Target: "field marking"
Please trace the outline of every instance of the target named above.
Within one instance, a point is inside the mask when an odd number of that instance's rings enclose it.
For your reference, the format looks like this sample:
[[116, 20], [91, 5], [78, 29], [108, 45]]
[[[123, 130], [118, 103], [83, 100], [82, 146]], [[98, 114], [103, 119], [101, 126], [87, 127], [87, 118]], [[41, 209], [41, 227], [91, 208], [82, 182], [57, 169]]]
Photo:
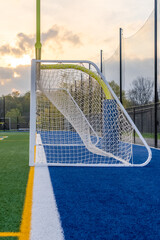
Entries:
[[25, 201], [23, 210], [21, 226], [20, 227], [20, 232], [0, 232], [0, 237], [19, 237], [19, 240], [29, 240], [30, 238], [31, 219], [32, 201], [33, 188], [34, 172], [34, 167], [30, 167], [30, 170], [28, 180], [25, 197]]
[[35, 167], [34, 182], [33, 197], [32, 214], [31, 231], [31, 235], [30, 239], [33, 240], [49, 240], [53, 239], [58, 240], [64, 240], [64, 235], [63, 230], [61, 226], [60, 218], [55, 198], [54, 193], [51, 182], [48, 167], [38, 168], [40, 167]]
[[0, 237], [20, 237], [21, 233], [19, 232], [0, 232]]
[[28, 181], [27, 185], [25, 201], [23, 210], [21, 226], [20, 227], [20, 235], [19, 240], [29, 240], [30, 238], [31, 221], [32, 207], [32, 201], [33, 191], [34, 173], [34, 167], [30, 167], [30, 169]]
[[40, 134], [36, 134], [36, 143], [35, 150], [34, 155], [35, 153], [34, 158], [35, 156], [34, 163], [36, 163], [38, 161], [42, 162], [40, 161], [43, 160], [43, 163], [47, 163], [45, 151], [42, 143], [41, 136]]
[[[5, 138], [5, 142], [28, 142], [28, 140], [6, 140]], [[3, 138], [3, 140], [4, 140], [4, 139]]]
[[5, 139], [9, 137], [7, 136], [0, 136], [0, 141], [4, 140]]
[[[48, 167], [39, 168], [35, 167], [34, 177], [33, 198], [32, 212], [31, 231], [31, 235], [30, 239], [33, 240], [49, 240], [53, 239], [60, 240], [64, 240], [64, 236], [62, 227], [61, 226], [60, 217], [58, 211], [50, 178]], [[46, 164], [47, 162], [45, 151], [42, 142], [40, 134], [36, 134], [36, 144], [40, 144], [42, 146], [36, 148], [34, 153], [36, 158], [35, 160], [37, 161], [42, 159]]]

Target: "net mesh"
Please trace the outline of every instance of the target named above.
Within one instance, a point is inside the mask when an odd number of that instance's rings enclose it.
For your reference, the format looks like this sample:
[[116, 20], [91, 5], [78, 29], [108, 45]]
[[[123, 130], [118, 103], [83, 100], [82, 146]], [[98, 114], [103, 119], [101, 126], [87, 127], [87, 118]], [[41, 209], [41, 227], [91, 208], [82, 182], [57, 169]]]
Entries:
[[107, 88], [102, 82], [101, 78], [92, 70], [87, 69], [86, 67], [75, 65], [76, 66], [70, 65], [66, 67], [65, 64], [55, 66], [57, 65], [41, 65], [40, 77], [37, 81], [37, 140], [36, 138], [37, 151], [36, 162], [40, 163], [89, 164], [128, 164], [132, 163], [132, 146], [133, 128], [126, 118], [116, 101]]
[[[154, 103], [154, 37], [154, 11], [152, 11], [148, 18], [140, 28], [136, 31], [131, 36], [127, 37], [127, 30], [129, 29], [124, 29], [122, 36], [122, 99], [123, 105], [127, 110], [130, 116], [143, 136], [149, 144], [150, 146], [154, 146], [154, 127], [155, 123], [153, 111], [151, 110], [152, 106], [148, 106]], [[118, 97], [120, 96], [120, 55], [119, 50], [120, 46], [119, 45], [115, 52], [109, 59], [104, 61], [104, 64], [106, 69], [105, 74], [106, 78], [110, 83], [112, 88], [115, 92]], [[141, 144], [141, 139], [134, 133], [134, 143]], [[160, 9], [158, 0], [158, 24], [159, 26]], [[158, 70], [160, 65], [159, 56], [158, 54]], [[158, 91], [159, 89], [159, 70], [158, 73]], [[159, 42], [159, 28], [158, 26], [158, 42]], [[159, 53], [159, 44], [158, 45], [158, 52]], [[115, 84], [112, 84], [114, 80]], [[160, 131], [159, 127], [157, 131]]]
[[115, 83], [118, 87], [118, 91], [116, 93], [119, 98], [120, 93], [119, 95], [119, 91], [120, 81], [119, 83], [120, 76], [119, 78], [120, 73], [119, 60], [120, 59], [119, 54], [119, 46], [118, 46], [114, 53], [113, 54], [113, 55], [108, 58], [108, 57], [104, 52], [103, 57], [104, 57], [103, 64], [103, 73], [109, 83], [114, 82], [115, 82]]
[[154, 78], [154, 12], [152, 12], [142, 27], [135, 33], [129, 37], [123, 37], [123, 67], [124, 65], [123, 72], [123, 89], [125, 92], [127, 97], [128, 103], [131, 106], [148, 104], [154, 101], [154, 96], [153, 88]]

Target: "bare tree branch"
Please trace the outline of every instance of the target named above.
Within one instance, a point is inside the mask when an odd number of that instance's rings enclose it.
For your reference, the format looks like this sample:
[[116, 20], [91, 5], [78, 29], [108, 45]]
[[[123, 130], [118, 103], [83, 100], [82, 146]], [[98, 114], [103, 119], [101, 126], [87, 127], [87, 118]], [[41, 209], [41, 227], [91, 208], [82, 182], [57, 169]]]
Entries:
[[134, 105], [142, 105], [150, 103], [153, 98], [153, 82], [149, 79], [143, 77], [139, 77], [133, 81], [132, 85], [132, 89], [128, 91], [129, 95], [129, 99], [132, 103]]

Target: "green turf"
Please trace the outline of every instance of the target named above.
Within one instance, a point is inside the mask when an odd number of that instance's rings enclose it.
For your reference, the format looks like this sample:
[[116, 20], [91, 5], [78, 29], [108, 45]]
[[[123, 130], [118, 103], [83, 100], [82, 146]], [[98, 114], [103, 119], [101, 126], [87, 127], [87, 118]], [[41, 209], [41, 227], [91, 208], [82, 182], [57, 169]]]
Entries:
[[0, 237], [0, 240], [18, 240], [18, 238], [16, 237]]
[[[154, 138], [154, 132], [153, 134], [149, 133], [142, 133], [143, 137], [146, 138]], [[160, 134], [158, 134], [158, 139], [160, 139]]]
[[[0, 141], [0, 200], [0, 232], [18, 232], [20, 226], [24, 200], [29, 170], [28, 164], [29, 144], [29, 133], [23, 133], [13, 132], [15, 133], [8, 132], [4, 133], [0, 132], [0, 136], [8, 136], [8, 138], [4, 140]], [[13, 239], [17, 239], [15, 238], [8, 238], [8, 240]]]
[[[149, 138], [153, 139], [154, 137], [154, 133], [141, 133], [144, 138]], [[160, 132], [158, 135], [158, 139], [160, 139]], [[136, 138], [138, 135], [139, 134], [136, 134]]]

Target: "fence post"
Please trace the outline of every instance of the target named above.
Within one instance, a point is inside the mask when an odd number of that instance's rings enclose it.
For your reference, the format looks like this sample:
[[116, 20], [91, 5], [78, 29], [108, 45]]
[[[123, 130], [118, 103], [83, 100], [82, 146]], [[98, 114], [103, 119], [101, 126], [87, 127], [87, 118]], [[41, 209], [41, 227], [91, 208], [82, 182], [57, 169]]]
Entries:
[[17, 130], [19, 130], [19, 119], [17, 115]]
[[76, 79], [75, 82], [75, 100], [77, 100], [77, 88]]
[[84, 95], [83, 82], [83, 75], [81, 73], [81, 94], [82, 98], [81, 107], [83, 112], [84, 108], [84, 104], [85, 100], [84, 99]]
[[[89, 76], [89, 117], [91, 120], [92, 108], [92, 79], [90, 75]], [[89, 63], [89, 71], [91, 69], [91, 65]]]
[[[135, 106], [133, 109], [133, 119], [135, 125]], [[134, 131], [134, 145], [135, 143], [135, 129]]]
[[122, 38], [123, 30], [121, 27], [119, 30], [119, 34], [120, 34], [119, 38], [120, 44], [119, 42], [120, 47], [119, 52], [120, 50], [119, 55], [120, 59], [118, 60], [120, 61], [119, 64], [120, 78], [120, 102], [122, 103], [123, 102], [122, 97]]
[[[103, 72], [103, 52], [104, 51], [100, 50], [100, 68], [102, 74]], [[101, 111], [102, 113], [102, 108], [103, 108], [102, 104], [103, 98], [103, 90], [101, 86]]]
[[3, 129], [5, 132], [6, 128], [5, 115], [5, 96], [3, 96], [3, 112], [4, 124]]
[[158, 100], [157, 83], [157, 0], [155, 0], [155, 4], [154, 17], [154, 78], [155, 94], [154, 92], [155, 96], [155, 99], [154, 104], [155, 102], [154, 111], [154, 117], [155, 133], [155, 140], [154, 144], [157, 149], [158, 142], [157, 137], [158, 120], [157, 117], [157, 106]]
[[143, 133], [143, 106], [141, 109], [141, 133]]
[[[103, 132], [102, 125], [102, 121], [103, 107], [103, 90], [101, 86], [101, 92], [100, 93], [101, 97], [100, 95], [101, 103], [101, 134]], [[100, 54], [100, 70], [103, 75], [103, 52], [101, 49]]]

